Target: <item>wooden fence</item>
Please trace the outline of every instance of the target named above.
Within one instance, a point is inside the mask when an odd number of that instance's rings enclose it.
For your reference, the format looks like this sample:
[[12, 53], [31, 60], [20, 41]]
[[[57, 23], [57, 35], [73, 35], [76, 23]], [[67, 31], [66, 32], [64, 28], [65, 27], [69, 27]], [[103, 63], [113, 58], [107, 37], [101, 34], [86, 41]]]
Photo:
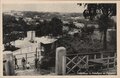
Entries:
[[26, 53], [18, 54], [14, 55], [16, 56], [18, 63], [19, 68], [21, 66], [21, 62], [23, 56], [24, 57], [26, 61], [27, 62], [25, 63], [30, 62], [30, 64], [34, 64], [33, 63], [35, 56], [36, 52], [29, 52], [31, 53]]
[[[83, 73], [83, 72], [87, 74], [90, 73], [94, 72], [95, 74], [95, 72], [106, 73], [109, 69], [117, 67], [116, 66], [116, 61], [117, 63], [116, 58], [117, 57], [115, 52], [93, 52], [95, 53], [90, 53], [74, 54], [69, 54], [63, 53], [66, 54], [66, 55], [61, 56], [57, 55], [56, 57], [60, 57], [58, 58], [62, 60], [62, 64], [55, 64], [58, 65], [62, 65], [60, 66], [62, 69], [62, 71], [59, 71], [59, 70], [56, 72], [61, 72], [61, 74], [78, 74]], [[97, 71], [94, 71], [95, 70]]]
[[36, 54], [38, 58], [40, 54], [39, 50], [38, 52], [36, 47], [36, 52], [35, 49], [34, 50], [32, 46], [28, 46], [30, 47], [26, 47], [22, 49], [16, 50], [18, 51], [13, 52], [13, 55], [16, 56], [16, 57], [18, 61], [18, 65], [20, 68], [21, 64], [21, 61], [23, 56], [26, 60], [26, 64], [28, 61], [32, 66], [34, 63], [35, 56]]
[[[96, 70], [97, 69], [96, 73], [98, 71], [99, 72], [100, 70], [103, 74], [103, 71], [107, 71], [111, 68], [115, 67], [116, 65], [116, 53], [106, 53], [108, 54], [100, 53], [92, 53], [90, 54], [82, 54], [70, 55], [66, 55], [66, 58], [64, 60], [66, 59], [66, 67], [65, 65], [66, 69], [66, 74], [73, 73], [78, 74], [82, 72], [88, 72], [86, 73], [90, 72], [89, 69], [91, 67], [92, 67], [95, 69], [92, 70]], [[97, 64], [98, 65], [102, 67], [103, 68], [97, 68], [99, 69], [95, 68], [94, 68]], [[113, 55], [108, 55], [111, 54]]]
[[85, 68], [87, 72], [88, 66], [88, 56], [86, 55], [76, 55], [74, 56], [66, 56], [64, 60], [66, 60], [66, 66], [65, 64], [66, 69], [64, 70], [66, 70], [66, 74], [69, 74], [70, 72], [74, 73], [78, 73], [82, 68]]

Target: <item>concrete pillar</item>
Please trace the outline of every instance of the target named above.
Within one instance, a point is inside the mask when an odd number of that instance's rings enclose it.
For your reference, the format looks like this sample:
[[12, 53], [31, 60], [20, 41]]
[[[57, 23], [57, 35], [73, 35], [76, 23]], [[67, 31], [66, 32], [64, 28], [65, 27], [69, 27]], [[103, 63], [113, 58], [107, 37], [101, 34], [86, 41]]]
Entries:
[[56, 73], [57, 75], [61, 75], [65, 74], [66, 66], [65, 68], [66, 62], [66, 57], [65, 59], [66, 52], [66, 48], [62, 47], [58, 47], [56, 50]]
[[35, 31], [28, 31], [27, 34], [27, 39], [30, 40], [34, 40], [35, 38]]
[[114, 44], [116, 42], [114, 42], [116, 39], [116, 30], [114, 29], [108, 29], [107, 32], [107, 41], [112, 42], [112, 40]]
[[15, 75], [15, 73], [14, 66], [15, 68], [13, 58], [13, 53], [10, 51], [5, 51], [3, 55], [3, 59], [7, 62], [4, 63], [5, 67], [4, 65], [5, 69], [5, 72], [7, 76], [11, 75]]

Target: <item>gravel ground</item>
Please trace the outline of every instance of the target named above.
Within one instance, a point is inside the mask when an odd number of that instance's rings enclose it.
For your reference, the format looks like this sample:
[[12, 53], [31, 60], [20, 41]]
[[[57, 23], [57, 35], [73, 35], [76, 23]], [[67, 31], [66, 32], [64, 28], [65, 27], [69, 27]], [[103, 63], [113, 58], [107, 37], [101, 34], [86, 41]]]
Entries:
[[38, 71], [34, 69], [27, 69], [25, 70], [16, 70], [16, 76], [34, 76], [47, 75], [55, 75], [55, 73], [53, 72], [48, 71], [50, 70], [44, 70]]
[[[22, 70], [21, 69], [18, 69], [16, 70], [16, 76], [41, 76], [41, 75], [51, 75], [51, 76], [53, 75], [54, 77], [56, 75], [54, 70], [55, 68], [52, 69], [52, 70], [44, 70], [42, 69], [38, 71], [33, 68], [30, 69]], [[116, 68], [111, 69], [105, 73], [103, 73], [103, 75], [116, 75], [117, 74]], [[87, 75], [87, 73], [79, 73], [78, 75]], [[102, 73], [93, 73], [93, 75], [101, 75]], [[75, 74], [70, 74], [70, 75], [75, 75]], [[104, 71], [103, 71], [104, 72]]]

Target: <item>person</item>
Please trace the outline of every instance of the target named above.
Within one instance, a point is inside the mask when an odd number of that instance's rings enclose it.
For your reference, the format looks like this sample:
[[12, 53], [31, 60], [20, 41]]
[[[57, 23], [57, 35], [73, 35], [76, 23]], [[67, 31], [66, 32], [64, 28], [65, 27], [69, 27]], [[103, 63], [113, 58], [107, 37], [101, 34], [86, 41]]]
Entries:
[[17, 69], [18, 68], [19, 70], [19, 65], [18, 67], [17, 60], [17, 59], [14, 55], [14, 57], [15, 69]]
[[34, 59], [35, 63], [35, 71], [38, 67], [38, 62], [39, 60], [35, 54], [35, 61]]
[[26, 65], [26, 68], [29, 69], [30, 69], [31, 65], [30, 67], [29, 61]]
[[26, 61], [24, 57], [23, 57], [21, 61], [23, 69], [24, 70], [25, 69]]

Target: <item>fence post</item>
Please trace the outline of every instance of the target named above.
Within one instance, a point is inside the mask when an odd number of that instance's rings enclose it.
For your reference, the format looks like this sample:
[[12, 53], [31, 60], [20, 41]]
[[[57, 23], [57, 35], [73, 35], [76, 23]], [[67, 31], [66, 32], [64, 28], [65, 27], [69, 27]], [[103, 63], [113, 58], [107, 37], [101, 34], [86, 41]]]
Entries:
[[94, 56], [94, 59], [96, 59], [96, 53]]
[[30, 52], [32, 52], [32, 47], [30, 45], [29, 49], [30, 47]]
[[57, 75], [60, 75], [65, 74], [65, 69], [66, 71], [65, 66], [66, 62], [65, 64], [66, 60], [65, 62], [66, 59], [65, 58], [66, 52], [66, 48], [62, 47], [58, 47], [56, 50], [56, 66], [55, 71]]
[[86, 62], [87, 60], [87, 64], [88, 66], [89, 56], [90, 55], [87, 55], [87, 59]]
[[101, 59], [103, 59], [103, 53], [101, 53]]
[[37, 53], [38, 51], [38, 59], [40, 55], [40, 54], [38, 50]]
[[114, 57], [114, 69], [116, 66], [116, 59], [117, 57], [115, 52]]
[[26, 64], [27, 62], [27, 52], [26, 54]]
[[87, 73], [88, 72], [89, 66], [88, 62], [89, 60], [89, 55], [87, 55], [86, 58], [86, 64], [87, 62], [86, 68]]
[[110, 57], [108, 55], [107, 66], [107, 70], [109, 70], [109, 59]]
[[38, 57], [37, 47], [36, 50], [36, 57]]

